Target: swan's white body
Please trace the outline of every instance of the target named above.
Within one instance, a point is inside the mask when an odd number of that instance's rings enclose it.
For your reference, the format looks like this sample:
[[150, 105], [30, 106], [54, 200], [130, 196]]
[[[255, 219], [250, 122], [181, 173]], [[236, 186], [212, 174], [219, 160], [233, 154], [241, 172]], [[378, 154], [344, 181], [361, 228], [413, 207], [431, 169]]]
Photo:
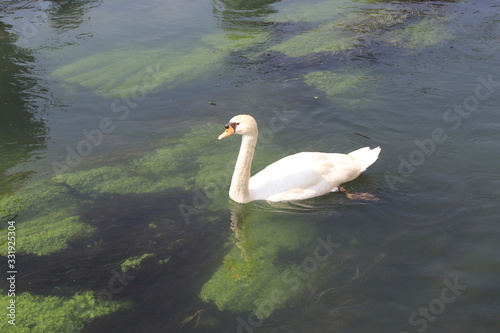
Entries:
[[234, 133], [243, 135], [242, 142], [232, 179], [229, 194], [231, 199], [240, 203], [245, 203], [256, 200], [281, 201], [302, 200], [322, 195], [337, 190], [340, 185], [356, 178], [369, 166], [376, 161], [380, 152], [380, 147], [372, 149], [365, 147], [347, 154], [310, 152], [303, 152], [285, 157], [268, 166], [250, 178], [251, 165], [258, 136], [257, 125], [253, 117], [246, 115], [239, 115], [232, 118], [226, 126], [226, 131], [220, 135], [219, 140]]

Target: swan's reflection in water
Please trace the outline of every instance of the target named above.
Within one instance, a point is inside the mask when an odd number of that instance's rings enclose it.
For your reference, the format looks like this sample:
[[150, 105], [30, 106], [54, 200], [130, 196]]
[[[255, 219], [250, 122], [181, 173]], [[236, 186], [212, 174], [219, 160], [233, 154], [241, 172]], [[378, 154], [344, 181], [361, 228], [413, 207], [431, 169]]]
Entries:
[[370, 297], [359, 293], [359, 286], [369, 281], [370, 275], [380, 269], [380, 263], [386, 259], [387, 253], [371, 253], [367, 256], [359, 255], [363, 250], [358, 241], [341, 232], [342, 228], [338, 228], [339, 234], [321, 232], [321, 224], [331, 224], [343, 218], [341, 207], [353, 209], [355, 207], [345, 207], [345, 202], [353, 202], [340, 194], [310, 201], [273, 203], [231, 204], [231, 220], [230, 227], [234, 236], [228, 244], [230, 248], [221, 265], [203, 288], [201, 296], [204, 300], [214, 302], [220, 310], [228, 310], [239, 315], [239, 325], [256, 328], [262, 324], [267, 317], [279, 315], [285, 309], [296, 313], [295, 323], [286, 324], [291, 329], [316, 312], [322, 313], [324, 327], [344, 327], [360, 313], [360, 308], [371, 302]]
[[312, 200], [274, 203], [258, 202], [247, 204], [230, 203], [231, 215], [230, 227], [234, 236], [227, 242], [228, 251], [219, 267], [203, 287], [199, 296], [205, 301], [214, 303], [220, 309], [243, 315], [247, 324], [251, 322], [260, 322], [286, 308], [306, 313], [322, 306], [322, 302], [337, 304], [341, 302], [354, 306], [367, 303], [367, 299], [353, 295], [353, 287], [366, 275], [366, 269], [371, 269], [385, 257], [377, 255], [372, 261], [359, 263], [355, 252], [360, 246], [353, 240], [346, 239], [345, 235], [325, 234], [321, 233], [321, 224], [331, 224], [342, 219], [343, 210], [357, 208], [351, 205], [362, 205], [366, 203], [354, 202], [341, 194], [335, 194]]
[[326, 217], [332, 218], [335, 213], [331, 196], [322, 200], [268, 204], [264, 202], [248, 204], [231, 203], [231, 219], [230, 226], [234, 237], [227, 243], [228, 251], [221, 265], [202, 289], [200, 295], [203, 300], [214, 302], [220, 310], [253, 313], [259, 318], [265, 318], [271, 315], [275, 310], [295, 305], [302, 297], [313, 289], [324, 266], [329, 264], [328, 259], [340, 245], [333, 242], [332, 236], [317, 236], [317, 227], [315, 222]]
[[308, 252], [312, 252], [310, 243], [314, 244], [315, 228], [314, 224], [305, 222], [300, 217], [293, 214], [286, 214], [260, 209], [254, 205], [244, 205], [232, 203], [231, 212], [231, 227], [234, 236], [228, 243], [228, 252], [222, 261], [221, 265], [202, 289], [200, 295], [203, 300], [214, 302], [220, 310], [229, 310], [235, 312], [248, 312], [253, 313], [259, 318], [265, 318], [271, 315], [275, 310], [295, 303], [300, 297], [302, 290], [314, 283], [314, 274], [309, 274], [310, 278], [303, 281], [296, 278], [294, 271]]

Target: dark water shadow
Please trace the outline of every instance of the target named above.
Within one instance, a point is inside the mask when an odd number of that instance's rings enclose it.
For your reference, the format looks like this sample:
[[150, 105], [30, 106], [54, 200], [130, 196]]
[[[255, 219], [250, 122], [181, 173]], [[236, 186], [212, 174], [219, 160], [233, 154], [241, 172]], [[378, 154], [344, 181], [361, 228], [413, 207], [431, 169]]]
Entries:
[[[98, 229], [91, 237], [70, 242], [70, 249], [50, 256], [42, 257], [27, 255], [19, 259], [19, 266], [23, 267], [21, 291], [45, 295], [71, 296], [78, 292], [90, 290], [96, 291], [98, 298], [133, 302], [133, 309], [96, 319], [85, 327], [83, 332], [143, 332], [178, 331], [186, 317], [207, 306], [199, 300], [198, 295], [202, 283], [209, 278], [225, 253], [223, 245], [230, 231], [228, 227], [229, 214], [221, 214], [205, 211], [191, 218], [187, 225], [178, 207], [181, 202], [192, 198], [192, 193], [178, 190], [171, 190], [160, 193], [136, 195], [103, 194], [81, 209], [81, 218]], [[125, 272], [121, 265], [124, 261], [145, 254], [151, 254], [136, 267]]]

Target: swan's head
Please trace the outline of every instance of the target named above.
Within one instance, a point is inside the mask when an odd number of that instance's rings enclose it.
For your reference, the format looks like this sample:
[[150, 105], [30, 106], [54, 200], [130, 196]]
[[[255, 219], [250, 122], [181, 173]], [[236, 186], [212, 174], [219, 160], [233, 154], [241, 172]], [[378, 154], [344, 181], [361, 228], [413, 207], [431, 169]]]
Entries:
[[233, 134], [238, 134], [242, 135], [253, 134], [257, 133], [257, 124], [255, 120], [252, 116], [248, 115], [237, 115], [230, 120], [225, 126], [226, 130], [218, 137], [218, 141]]

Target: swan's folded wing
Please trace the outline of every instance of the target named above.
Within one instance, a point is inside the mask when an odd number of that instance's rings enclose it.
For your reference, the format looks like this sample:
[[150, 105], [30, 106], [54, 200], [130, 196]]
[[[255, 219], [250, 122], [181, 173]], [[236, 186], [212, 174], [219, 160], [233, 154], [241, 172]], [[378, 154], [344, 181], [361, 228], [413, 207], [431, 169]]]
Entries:
[[253, 200], [267, 200], [271, 201], [292, 200], [299, 200], [314, 197], [335, 190], [337, 186], [344, 182], [351, 180], [359, 175], [360, 166], [354, 159], [346, 155], [342, 154], [310, 153], [305, 152], [288, 156], [270, 165], [252, 177], [249, 184], [249, 189]]

